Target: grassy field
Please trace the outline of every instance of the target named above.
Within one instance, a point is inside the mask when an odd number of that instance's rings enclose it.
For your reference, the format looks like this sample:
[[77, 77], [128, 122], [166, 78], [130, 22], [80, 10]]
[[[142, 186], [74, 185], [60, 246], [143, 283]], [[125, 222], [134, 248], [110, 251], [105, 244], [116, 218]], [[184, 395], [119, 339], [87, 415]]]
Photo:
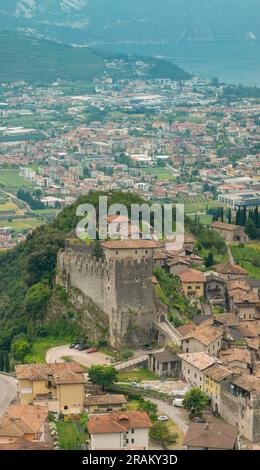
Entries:
[[19, 171], [17, 170], [0, 170], [0, 187], [2, 186], [3, 189], [8, 192], [15, 194], [19, 188], [31, 188], [32, 186], [29, 182], [19, 175]]
[[[185, 211], [186, 215], [199, 213], [200, 212], [205, 212], [206, 214], [206, 208], [212, 208], [221, 206], [221, 205], [218, 201], [214, 200], [210, 200], [206, 199], [203, 195], [189, 196], [185, 196], [183, 195], [178, 197], [174, 202], [177, 202], [185, 205]], [[212, 220], [212, 216], [211, 215], [211, 219], [210, 222]]]
[[157, 379], [158, 381], [158, 377], [147, 369], [139, 369], [137, 370], [133, 370], [120, 372], [118, 375], [118, 381], [121, 382], [140, 382], [143, 380], [153, 380]]
[[[199, 215], [199, 220], [201, 224], [205, 226], [209, 225], [212, 221], [212, 215], [208, 215], [204, 214], [205, 215]], [[191, 215], [190, 218], [194, 220], [195, 219], [195, 215]]]
[[145, 174], [155, 176], [160, 180], [164, 180], [174, 181], [175, 179], [174, 175], [173, 174], [169, 169], [161, 167], [155, 168], [148, 168], [144, 167], [146, 168], [142, 168], [142, 170]]
[[38, 339], [33, 343], [32, 350], [25, 358], [25, 362], [28, 363], [44, 363], [45, 361], [45, 357], [46, 353], [50, 348], [63, 345], [68, 344], [72, 341], [72, 337], [68, 336], [64, 337], [54, 337], [50, 336], [46, 338], [40, 338]]
[[20, 232], [24, 230], [33, 229], [37, 228], [39, 226], [44, 224], [44, 221], [38, 218], [27, 218], [25, 219], [12, 219], [12, 221], [6, 220], [0, 220], [0, 228], [7, 227], [7, 226], [17, 232]]
[[81, 432], [81, 430], [76, 422], [56, 422], [58, 434], [60, 448], [64, 450], [77, 450], [77, 444], [86, 444], [86, 440], [90, 437], [87, 432]]
[[260, 279], [260, 242], [256, 243], [250, 243], [243, 245], [232, 245], [231, 250], [235, 261], [241, 266], [248, 271], [249, 276], [254, 279]]

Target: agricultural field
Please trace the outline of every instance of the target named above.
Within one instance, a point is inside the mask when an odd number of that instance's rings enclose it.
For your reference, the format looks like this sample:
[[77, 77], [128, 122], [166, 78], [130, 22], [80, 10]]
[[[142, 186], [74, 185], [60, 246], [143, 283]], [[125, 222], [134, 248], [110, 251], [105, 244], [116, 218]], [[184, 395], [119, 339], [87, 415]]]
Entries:
[[44, 224], [44, 221], [39, 218], [25, 218], [21, 219], [17, 218], [18, 219], [12, 219], [0, 220], [0, 228], [7, 227], [7, 226], [14, 230], [16, 232], [20, 232], [24, 230], [34, 229], [38, 227], [39, 226]]
[[255, 243], [248, 243], [244, 245], [242, 244], [236, 245], [232, 245], [231, 248], [232, 254], [236, 263], [237, 263], [241, 266], [248, 271], [249, 277], [255, 279], [260, 279], [260, 241]]
[[[188, 215], [190, 214], [205, 213], [200, 215], [206, 215], [206, 209], [209, 208], [213, 208], [222, 206], [223, 208], [223, 204], [220, 204], [218, 201], [214, 200], [210, 200], [206, 199], [203, 195], [196, 195], [192, 196], [180, 195], [177, 199], [172, 202], [183, 204], [185, 205], [185, 214]], [[212, 221], [212, 216], [211, 219]]]
[[27, 188], [32, 188], [32, 185], [22, 177], [19, 175], [19, 171], [17, 170], [0, 170], [0, 189], [2, 186], [2, 189], [13, 194], [17, 194], [16, 193], [19, 188], [29, 189]]

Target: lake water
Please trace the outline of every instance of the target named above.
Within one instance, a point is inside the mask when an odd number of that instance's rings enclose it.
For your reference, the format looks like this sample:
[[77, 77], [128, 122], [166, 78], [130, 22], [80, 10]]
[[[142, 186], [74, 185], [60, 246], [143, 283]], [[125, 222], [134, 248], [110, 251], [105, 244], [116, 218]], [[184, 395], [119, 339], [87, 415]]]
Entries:
[[208, 42], [186, 43], [187, 44], [176, 43], [172, 44], [168, 43], [151, 43], [147, 44], [127, 43], [107, 44], [100, 47], [120, 52], [150, 56], [161, 56], [172, 61], [186, 70], [196, 75], [206, 78], [218, 77], [222, 81], [228, 83], [240, 84], [260, 87], [260, 41], [253, 41], [245, 40], [243, 41], [228, 41]]

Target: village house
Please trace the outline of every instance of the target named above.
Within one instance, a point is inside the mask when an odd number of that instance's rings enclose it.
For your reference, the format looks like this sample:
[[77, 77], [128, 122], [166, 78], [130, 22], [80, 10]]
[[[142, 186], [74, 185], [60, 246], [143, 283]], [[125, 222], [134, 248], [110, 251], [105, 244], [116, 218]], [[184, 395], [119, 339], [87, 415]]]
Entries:
[[260, 301], [258, 293], [251, 291], [250, 287], [244, 279], [243, 281], [229, 281], [227, 284], [228, 302], [230, 311], [235, 314], [237, 318], [241, 321], [247, 321], [254, 320], [260, 317]]
[[238, 430], [234, 427], [224, 423], [211, 422], [213, 423], [200, 424], [202, 423], [191, 423], [188, 428], [187, 432], [184, 439], [183, 445], [185, 450], [233, 450], [237, 449], [237, 442]]
[[205, 275], [201, 272], [193, 269], [189, 269], [182, 272], [178, 275], [180, 279], [183, 291], [186, 296], [199, 298], [204, 297], [205, 291], [205, 286], [206, 280]]
[[95, 415], [90, 416], [88, 423], [88, 428], [90, 435], [90, 450], [106, 450], [104, 449], [118, 450], [131, 449], [148, 450], [148, 439], [149, 441], [148, 430], [152, 427], [152, 423], [147, 413], [145, 412], [137, 411], [135, 412], [120, 412], [107, 414]]
[[231, 376], [221, 383], [220, 405], [219, 410], [220, 416], [224, 418], [229, 423], [237, 428], [242, 435], [251, 442], [259, 442], [260, 438], [260, 379], [254, 376], [245, 373], [235, 376]]
[[206, 282], [205, 286], [205, 290], [206, 300], [210, 302], [211, 305], [224, 305], [225, 303], [225, 282], [221, 274], [218, 273], [213, 271], [209, 271], [205, 273]]
[[53, 364], [41, 364], [19, 365], [15, 368], [19, 386], [19, 398], [21, 404], [47, 404], [49, 412], [66, 415], [76, 415], [82, 413], [84, 406], [84, 396], [85, 378], [81, 367], [74, 363], [55, 363]]
[[214, 266], [213, 268], [217, 273], [221, 274], [226, 282], [230, 280], [242, 280], [246, 278], [248, 274], [246, 270], [240, 266], [228, 263], [226, 264], [219, 264]]
[[194, 326], [193, 330], [188, 333], [183, 337], [182, 342], [182, 351], [188, 353], [192, 353], [204, 351], [213, 356], [216, 356], [218, 352], [221, 348], [221, 341], [223, 334], [223, 332], [209, 325], [203, 325], [198, 326]]
[[234, 370], [248, 372], [248, 373], [251, 371], [252, 367], [252, 354], [247, 349], [243, 348], [234, 347], [227, 350], [219, 351], [218, 356], [223, 363], [225, 365]]
[[244, 227], [221, 222], [217, 221], [215, 221], [210, 224], [209, 225], [209, 229], [213, 231], [218, 233], [222, 238], [224, 238], [227, 243], [235, 242], [239, 242], [243, 243], [247, 241], [248, 241], [248, 236], [246, 235]]
[[44, 442], [45, 436], [44, 426], [48, 416], [48, 408], [45, 406], [19, 405], [10, 405], [7, 409], [5, 413], [0, 419], [0, 445], [5, 444], [11, 444], [21, 439], [32, 442]]
[[89, 414], [109, 412], [114, 411], [119, 411], [125, 404], [126, 406], [127, 401], [124, 395], [112, 394], [114, 395], [94, 395], [88, 396], [85, 400], [85, 406], [86, 410]]
[[181, 374], [185, 381], [190, 384], [203, 390], [204, 388], [204, 371], [216, 363], [216, 358], [211, 357], [207, 353], [203, 352], [199, 352], [195, 353], [191, 353], [179, 354], [182, 362], [181, 369]]
[[160, 377], [170, 377], [179, 376], [181, 365], [180, 360], [177, 354], [167, 350], [162, 351], [149, 354], [148, 365], [149, 370]]
[[204, 375], [205, 375], [204, 380], [204, 391], [209, 397], [211, 401], [211, 406], [213, 411], [216, 415], [219, 413], [220, 401], [221, 384], [223, 380], [224, 380], [232, 374], [231, 370], [219, 364], [214, 364], [214, 365], [206, 369]]

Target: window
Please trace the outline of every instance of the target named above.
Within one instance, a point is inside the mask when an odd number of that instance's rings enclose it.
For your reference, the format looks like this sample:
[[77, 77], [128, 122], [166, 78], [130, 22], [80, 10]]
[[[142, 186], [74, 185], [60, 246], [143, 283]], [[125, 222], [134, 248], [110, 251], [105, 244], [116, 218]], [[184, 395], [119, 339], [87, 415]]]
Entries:
[[126, 444], [130, 443], [129, 442], [129, 439], [126, 439]]
[[66, 404], [64, 407], [64, 410], [68, 410], [68, 406]]
[[186, 353], [189, 353], [189, 348], [186, 348]]
[[196, 373], [194, 374], [195, 378], [197, 378], [197, 374]]
[[116, 251], [116, 255], [118, 255], [118, 253], [120, 252]]
[[132, 432], [133, 435], [135, 432], [135, 430], [133, 428], [131, 432]]
[[132, 438], [131, 443], [134, 444], [135, 440], [134, 442], [134, 438], [133, 440]]
[[145, 253], [148, 254], [148, 250], [146, 250]]

